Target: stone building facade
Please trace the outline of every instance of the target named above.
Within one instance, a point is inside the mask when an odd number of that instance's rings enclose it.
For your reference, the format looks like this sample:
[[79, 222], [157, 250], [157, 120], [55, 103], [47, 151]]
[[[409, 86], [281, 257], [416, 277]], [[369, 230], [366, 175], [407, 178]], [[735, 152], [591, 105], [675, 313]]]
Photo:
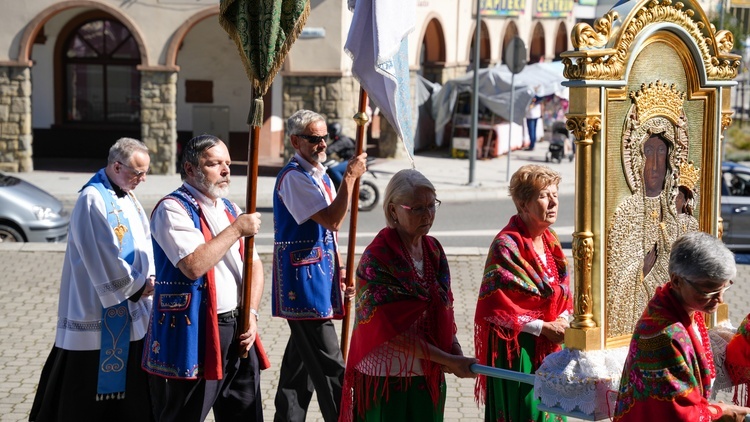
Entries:
[[[250, 86], [234, 46], [218, 24], [218, 0], [147, 0], [123, 3], [110, 0], [36, 0], [4, 11], [0, 23], [0, 170], [23, 172], [46, 166], [55, 161], [103, 160], [110, 145], [122, 135], [142, 139], [152, 152], [152, 172], [175, 173], [181, 144], [198, 133], [215, 133], [227, 142], [234, 161], [246, 161], [248, 132], [247, 118], [251, 103]], [[302, 36], [295, 43], [266, 97], [259, 155], [262, 164], [279, 165], [285, 159], [284, 119], [303, 106], [323, 113], [328, 120], [341, 122], [345, 134], [355, 134], [354, 114], [358, 103], [359, 86], [351, 73], [351, 61], [343, 50], [352, 15], [344, 0], [323, 0], [314, 2]], [[420, 76], [439, 84], [464, 74], [471, 64], [476, 2], [472, 0], [417, 0], [417, 23], [409, 38], [409, 58], [414, 79]], [[485, 6], [481, 15], [480, 58], [483, 67], [502, 63], [503, 50], [512, 36], [519, 35], [529, 47], [529, 60], [553, 60], [569, 48], [568, 34], [576, 20], [576, 6], [572, 1], [554, 14], [543, 12], [542, 0], [518, 0], [516, 14], [499, 15], [497, 2], [480, 0]], [[381, 154], [393, 156], [399, 152], [387, 140], [392, 133], [385, 121], [379, 129], [382, 139], [371, 139]], [[80, 57], [88, 58], [96, 56], [95, 66], [76, 59]], [[99, 33], [104, 40], [101, 45], [90, 41]], [[121, 51], [110, 52], [116, 42]]]

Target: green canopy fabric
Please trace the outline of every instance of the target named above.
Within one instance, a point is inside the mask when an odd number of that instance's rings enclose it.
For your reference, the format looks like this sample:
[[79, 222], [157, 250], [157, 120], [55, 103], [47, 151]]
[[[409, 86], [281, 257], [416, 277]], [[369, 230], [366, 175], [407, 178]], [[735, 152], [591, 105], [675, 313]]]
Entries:
[[310, 12], [309, 2], [305, 0], [221, 0], [219, 20], [221, 26], [235, 42], [238, 48], [240, 57], [247, 74], [253, 85], [253, 94], [255, 98], [260, 98], [266, 93], [292, 45], [300, 34]]

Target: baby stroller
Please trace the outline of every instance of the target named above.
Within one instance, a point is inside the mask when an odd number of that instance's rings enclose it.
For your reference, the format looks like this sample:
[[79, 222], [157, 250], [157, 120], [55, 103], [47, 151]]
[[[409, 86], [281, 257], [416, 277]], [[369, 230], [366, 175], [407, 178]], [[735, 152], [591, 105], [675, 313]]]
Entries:
[[555, 160], [560, 163], [564, 157], [568, 157], [569, 161], [573, 161], [574, 155], [573, 146], [569, 136], [569, 132], [566, 127], [565, 122], [559, 121], [553, 122], [552, 130], [552, 134], [549, 148], [544, 161], [549, 162]]

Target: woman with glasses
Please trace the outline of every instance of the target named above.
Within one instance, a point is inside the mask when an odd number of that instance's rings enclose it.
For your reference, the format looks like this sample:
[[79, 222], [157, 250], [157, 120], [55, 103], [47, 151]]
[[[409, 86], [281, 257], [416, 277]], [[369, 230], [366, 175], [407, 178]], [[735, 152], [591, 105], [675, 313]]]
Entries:
[[474, 377], [469, 368], [477, 360], [464, 356], [456, 335], [450, 274], [446, 256], [439, 242], [428, 234], [440, 203], [431, 182], [416, 170], [408, 169], [397, 172], [387, 186], [383, 205], [387, 227], [381, 230], [362, 255], [357, 271], [356, 316], [345, 376], [341, 421], [402, 420], [442, 421], [446, 391], [444, 373], [452, 373], [459, 377]]
[[636, 325], [623, 371], [614, 416], [614, 421], [709, 421], [718, 419], [743, 421], [750, 409], [725, 403], [710, 403], [711, 388], [716, 374], [711, 346], [703, 315], [716, 311], [737, 272], [733, 255], [718, 238], [702, 232], [693, 232], [684, 235], [672, 244], [669, 262], [669, 282], [659, 287]]
[[[550, 226], [557, 220], [559, 174], [547, 167], [536, 165], [525, 165], [515, 172], [510, 181], [509, 190], [518, 212], [496, 236], [490, 247], [480, 288], [475, 315], [475, 349], [477, 357], [482, 364], [525, 373], [534, 373], [548, 353], [559, 350], [572, 308], [566, 259], [557, 236]], [[533, 385], [503, 379], [480, 376], [477, 381], [477, 400], [485, 403], [485, 421], [532, 421], [565, 420], [561, 417], [549, 415], [537, 409], [538, 399], [533, 395]]]

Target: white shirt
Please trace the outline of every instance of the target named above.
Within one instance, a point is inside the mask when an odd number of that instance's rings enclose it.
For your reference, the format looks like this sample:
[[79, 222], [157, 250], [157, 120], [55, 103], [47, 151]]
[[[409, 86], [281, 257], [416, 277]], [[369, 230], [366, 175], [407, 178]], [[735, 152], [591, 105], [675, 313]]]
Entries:
[[525, 117], [528, 119], [533, 119], [540, 118], [542, 114], [541, 105], [538, 101], [530, 105], [529, 109], [528, 109]]
[[311, 184], [306, 176], [296, 171], [290, 171], [285, 174], [279, 186], [279, 195], [298, 225], [300, 225], [307, 221], [311, 216], [328, 207], [336, 196], [335, 188], [329, 187], [331, 194], [329, 195], [325, 187], [323, 179], [326, 169], [319, 163], [314, 166], [297, 153], [294, 157], [299, 162], [301, 167], [314, 178], [316, 184]]
[[[179, 202], [168, 199], [161, 202], [153, 212], [151, 225], [153, 236], [165, 253], [172, 265], [176, 266], [179, 261], [191, 254], [201, 245], [205, 243], [205, 239], [199, 228], [195, 228], [191, 217]], [[243, 262], [240, 253], [240, 240], [238, 240], [214, 267], [218, 313], [228, 312], [238, 307], [242, 277]], [[198, 202], [205, 218], [210, 232], [214, 237], [230, 225], [223, 200], [214, 201], [187, 183], [183, 184]], [[260, 260], [256, 249], [254, 248], [253, 260]], [[240, 212], [236, 204], [233, 204], [236, 211]]]
[[58, 322], [55, 345], [66, 350], [98, 350], [101, 346], [102, 309], [127, 301], [131, 318], [130, 341], [143, 339], [147, 330], [152, 303], [152, 296], [142, 296], [136, 303], [127, 299], [141, 289], [149, 276], [154, 273], [153, 252], [147, 217], [137, 199], [130, 194], [117, 199], [116, 204], [122, 211], [121, 218], [127, 218], [135, 247], [133, 264], [129, 264], [119, 256], [119, 241], [107, 219], [104, 199], [96, 188], [89, 186], [82, 191], [72, 211], [68, 241], [62, 273], [58, 309]]

